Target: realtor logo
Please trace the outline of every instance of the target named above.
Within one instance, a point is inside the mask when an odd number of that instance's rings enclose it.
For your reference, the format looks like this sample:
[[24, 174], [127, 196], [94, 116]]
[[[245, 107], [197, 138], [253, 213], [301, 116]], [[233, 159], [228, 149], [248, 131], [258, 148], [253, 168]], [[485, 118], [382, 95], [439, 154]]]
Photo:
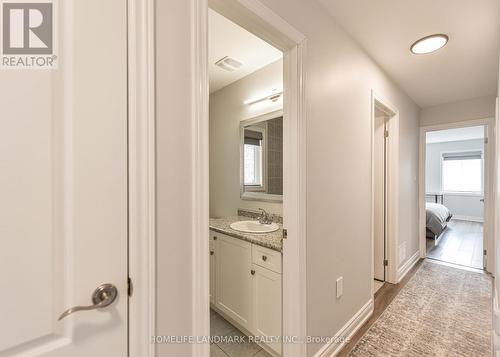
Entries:
[[2, 34], [2, 39], [1, 68], [55, 68], [57, 56], [54, 52], [54, 46], [55, 42], [54, 33], [54, 6], [53, 1], [49, 0], [28, 3], [14, 0], [0, 0], [1, 4]]

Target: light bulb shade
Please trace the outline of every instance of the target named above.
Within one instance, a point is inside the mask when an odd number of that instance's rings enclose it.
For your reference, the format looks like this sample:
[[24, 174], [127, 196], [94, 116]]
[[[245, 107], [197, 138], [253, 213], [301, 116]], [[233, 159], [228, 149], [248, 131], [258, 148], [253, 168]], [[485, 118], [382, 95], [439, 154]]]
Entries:
[[438, 50], [446, 45], [449, 39], [448, 35], [442, 34], [436, 34], [427, 36], [413, 43], [410, 49], [413, 54], [426, 54], [431, 53]]

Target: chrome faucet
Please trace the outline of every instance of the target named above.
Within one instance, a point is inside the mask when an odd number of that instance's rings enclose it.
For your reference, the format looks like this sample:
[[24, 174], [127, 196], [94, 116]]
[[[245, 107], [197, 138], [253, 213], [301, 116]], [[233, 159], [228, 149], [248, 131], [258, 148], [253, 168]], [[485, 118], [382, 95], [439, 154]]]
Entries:
[[260, 224], [270, 224], [273, 222], [271, 217], [270, 214], [263, 209], [261, 208], [258, 209], [262, 212], [261, 213], [258, 220]]

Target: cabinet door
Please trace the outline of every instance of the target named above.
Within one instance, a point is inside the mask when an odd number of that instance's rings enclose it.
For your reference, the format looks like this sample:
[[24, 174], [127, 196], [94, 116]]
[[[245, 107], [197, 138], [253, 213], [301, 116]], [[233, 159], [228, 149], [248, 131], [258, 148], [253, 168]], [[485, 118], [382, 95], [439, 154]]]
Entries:
[[216, 259], [216, 307], [226, 314], [236, 322], [246, 329], [251, 330], [252, 324], [252, 302], [251, 247], [250, 243], [242, 240], [223, 235], [219, 235], [217, 246]]
[[[252, 269], [255, 273], [253, 275], [253, 301], [254, 305], [253, 312], [253, 316], [254, 328], [252, 332], [256, 336], [276, 337], [277, 336], [281, 337], [282, 331], [282, 275], [268, 269], [253, 264]], [[283, 347], [281, 341], [274, 341], [266, 344], [280, 355]]]
[[216, 274], [216, 255], [217, 257], [216, 248], [216, 242], [214, 242], [210, 241], [209, 249], [210, 253], [210, 269], [210, 273], [209, 277], [210, 281], [210, 287], [209, 291], [210, 301], [211, 304], [215, 304]]

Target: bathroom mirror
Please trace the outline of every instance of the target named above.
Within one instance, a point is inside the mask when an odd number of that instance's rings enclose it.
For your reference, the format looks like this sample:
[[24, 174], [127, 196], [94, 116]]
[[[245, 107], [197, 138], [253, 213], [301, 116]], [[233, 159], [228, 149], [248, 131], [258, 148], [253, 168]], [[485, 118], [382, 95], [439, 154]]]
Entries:
[[255, 118], [242, 121], [240, 124], [240, 179], [241, 199], [279, 202], [283, 202], [283, 114], [281, 109]]

